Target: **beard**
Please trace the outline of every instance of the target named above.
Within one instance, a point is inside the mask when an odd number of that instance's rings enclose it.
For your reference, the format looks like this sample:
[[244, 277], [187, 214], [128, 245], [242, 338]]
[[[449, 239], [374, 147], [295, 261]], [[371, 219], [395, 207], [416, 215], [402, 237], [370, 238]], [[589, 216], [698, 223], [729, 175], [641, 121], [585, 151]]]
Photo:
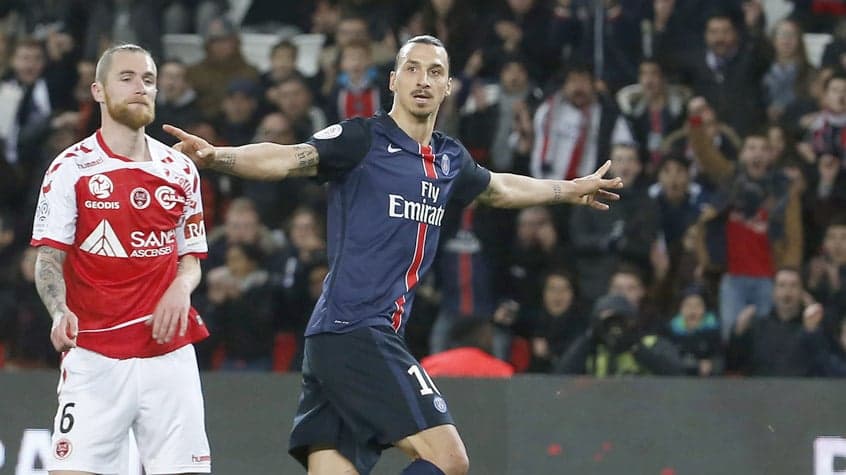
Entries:
[[123, 102], [117, 103], [112, 102], [107, 94], [105, 100], [109, 115], [117, 122], [134, 130], [140, 129], [152, 123], [155, 117], [155, 112], [152, 104], [148, 102], [148, 107], [131, 107], [131, 105]]

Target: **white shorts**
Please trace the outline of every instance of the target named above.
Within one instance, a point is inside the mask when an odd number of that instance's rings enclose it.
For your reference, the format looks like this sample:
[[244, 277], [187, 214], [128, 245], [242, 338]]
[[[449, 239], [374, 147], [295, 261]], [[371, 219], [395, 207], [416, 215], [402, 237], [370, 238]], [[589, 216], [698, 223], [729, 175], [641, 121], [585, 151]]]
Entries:
[[58, 395], [59, 406], [54, 423], [52, 439], [52, 456], [45, 464], [48, 470], [70, 470], [104, 474], [118, 474], [127, 461], [121, 460], [121, 450], [127, 442], [129, 429], [133, 430], [138, 446], [138, 452], [147, 474], [210, 473], [211, 457], [205, 430], [203, 400], [197, 363], [193, 345], [187, 345], [167, 354], [150, 358], [114, 359], [80, 348], [71, 349], [62, 361]]

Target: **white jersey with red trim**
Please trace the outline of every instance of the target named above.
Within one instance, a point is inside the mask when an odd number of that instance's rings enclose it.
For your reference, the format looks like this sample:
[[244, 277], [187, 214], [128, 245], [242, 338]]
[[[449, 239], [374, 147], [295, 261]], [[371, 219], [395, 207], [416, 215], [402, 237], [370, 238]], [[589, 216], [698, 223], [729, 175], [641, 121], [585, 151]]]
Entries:
[[163, 354], [208, 336], [208, 331], [196, 311], [191, 307], [188, 330], [184, 337], [177, 336], [168, 344], [159, 344], [153, 339], [151, 327], [146, 324], [160, 299], [176, 276], [178, 258], [189, 254], [204, 258], [207, 252], [200, 188], [200, 178], [195, 166], [186, 156], [149, 137], [146, 138], [152, 161], [136, 162], [111, 151], [99, 131], [64, 151], [52, 162], [45, 174], [34, 221], [32, 245], [53, 247], [67, 252], [63, 270], [67, 288], [67, 305], [79, 318], [78, 346], [115, 358], [148, 357]]

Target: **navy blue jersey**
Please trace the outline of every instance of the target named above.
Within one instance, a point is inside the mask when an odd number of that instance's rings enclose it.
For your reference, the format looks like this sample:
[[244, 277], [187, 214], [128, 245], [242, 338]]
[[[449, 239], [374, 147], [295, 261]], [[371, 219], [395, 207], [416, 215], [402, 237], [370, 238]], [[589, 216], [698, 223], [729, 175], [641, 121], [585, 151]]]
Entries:
[[477, 164], [459, 142], [438, 132], [434, 133], [429, 146], [422, 146], [401, 130], [389, 115], [378, 115], [372, 118], [347, 120], [318, 132], [307, 142], [317, 148], [319, 155], [318, 177], [329, 182], [327, 224], [328, 253], [330, 269], [306, 330], [305, 336], [326, 332], [343, 333], [364, 326], [391, 325], [396, 332], [402, 332], [411, 310], [416, 286], [433, 261], [446, 206], [466, 206], [489, 185], [490, 172]]

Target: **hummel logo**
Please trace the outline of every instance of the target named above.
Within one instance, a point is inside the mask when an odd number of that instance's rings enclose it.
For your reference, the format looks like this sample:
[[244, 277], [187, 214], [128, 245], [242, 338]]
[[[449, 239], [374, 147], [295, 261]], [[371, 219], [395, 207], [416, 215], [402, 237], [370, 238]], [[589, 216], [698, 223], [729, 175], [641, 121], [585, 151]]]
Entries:
[[401, 148], [394, 148], [392, 144], [388, 144], [388, 145], [387, 149], [389, 153], [395, 153], [401, 151]]
[[96, 255], [125, 258], [128, 257], [113, 229], [107, 220], [102, 220], [94, 230], [80, 245], [80, 250]]

